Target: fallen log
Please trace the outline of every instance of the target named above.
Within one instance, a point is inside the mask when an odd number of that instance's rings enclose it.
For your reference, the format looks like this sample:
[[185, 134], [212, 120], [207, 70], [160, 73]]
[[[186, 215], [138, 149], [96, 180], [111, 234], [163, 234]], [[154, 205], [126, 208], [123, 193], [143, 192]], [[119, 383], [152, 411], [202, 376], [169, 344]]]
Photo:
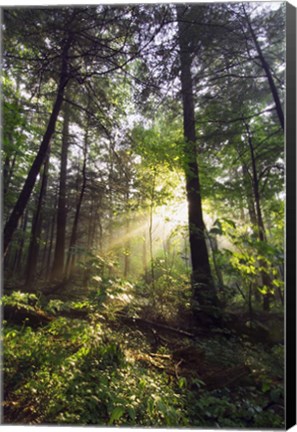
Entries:
[[165, 330], [166, 332], [170, 332], [182, 336], [190, 338], [195, 338], [197, 335], [184, 330], [163, 324], [140, 318], [134, 317], [129, 317], [126, 315], [119, 313], [118, 316], [121, 320], [123, 322], [129, 324], [135, 324], [143, 328], [149, 327], [150, 329], [154, 328], [160, 330]]
[[9, 305], [5, 305], [3, 308], [3, 316], [2, 314], [4, 320], [11, 324], [22, 325], [27, 325], [31, 327], [36, 328], [43, 325], [46, 325], [53, 321], [54, 317], [47, 314], [41, 310], [30, 307], [23, 307], [19, 305], [15, 306]]

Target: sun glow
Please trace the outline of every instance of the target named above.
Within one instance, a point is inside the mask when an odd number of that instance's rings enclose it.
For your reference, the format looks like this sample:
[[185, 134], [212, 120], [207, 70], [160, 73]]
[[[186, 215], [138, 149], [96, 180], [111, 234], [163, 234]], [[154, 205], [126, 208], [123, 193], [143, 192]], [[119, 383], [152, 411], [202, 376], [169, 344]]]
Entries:
[[178, 227], [183, 228], [187, 225], [188, 217], [188, 206], [186, 201], [179, 202], [172, 202], [167, 205], [164, 205], [157, 208], [153, 216], [153, 224], [154, 228], [153, 231], [161, 235], [164, 240], [171, 234], [174, 229]]
[[[154, 244], [155, 252], [165, 240], [166, 241], [171, 237], [178, 237], [186, 239], [188, 236], [188, 205], [187, 200], [179, 195], [176, 200], [172, 200], [166, 204], [147, 209], [146, 214], [134, 213], [130, 216], [128, 224], [120, 220], [119, 226], [114, 232], [112, 237], [105, 246], [105, 250], [109, 251], [123, 247], [131, 246], [131, 243], [142, 243], [148, 241], [151, 234], [151, 239]], [[204, 211], [203, 216], [205, 225], [209, 230], [215, 220], [211, 217]]]

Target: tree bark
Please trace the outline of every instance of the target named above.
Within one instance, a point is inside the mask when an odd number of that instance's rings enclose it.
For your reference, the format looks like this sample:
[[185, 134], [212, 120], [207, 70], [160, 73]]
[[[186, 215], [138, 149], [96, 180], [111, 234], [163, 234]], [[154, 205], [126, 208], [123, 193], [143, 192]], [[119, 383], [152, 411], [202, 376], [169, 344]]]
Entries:
[[83, 199], [87, 181], [86, 173], [86, 169], [88, 149], [88, 131], [85, 132], [84, 147], [84, 156], [82, 170], [82, 183], [80, 193], [77, 204], [76, 209], [72, 230], [67, 258], [65, 273], [66, 278], [71, 274], [73, 267], [75, 254], [74, 249], [76, 244], [77, 238], [77, 231], [81, 207]]
[[26, 278], [26, 284], [31, 291], [29, 284], [30, 285], [33, 280], [35, 276], [36, 272], [38, 257], [40, 246], [40, 242], [42, 223], [43, 214], [42, 213], [43, 209], [43, 205], [45, 198], [46, 193], [48, 176], [49, 156], [48, 156], [45, 162], [44, 167], [40, 190], [38, 198], [37, 206], [32, 225], [31, 236], [29, 248], [27, 261]]
[[[246, 130], [250, 152], [252, 169], [252, 179], [253, 189], [255, 204], [258, 233], [259, 241], [263, 242], [267, 241], [264, 223], [261, 208], [260, 200], [259, 181], [254, 150], [251, 131], [249, 126], [245, 119], [243, 120]], [[265, 270], [261, 270], [261, 276], [263, 285], [269, 289], [272, 285], [271, 280], [268, 274]], [[270, 308], [270, 300], [272, 294], [268, 293], [263, 296], [263, 310], [268, 311]], [[264, 261], [259, 259], [259, 265], [263, 268], [267, 267]]]
[[46, 270], [45, 275], [46, 279], [49, 279], [50, 277], [51, 262], [51, 258], [53, 246], [54, 239], [55, 227], [56, 216], [57, 200], [54, 204], [53, 214], [51, 220], [50, 236], [48, 252], [46, 262]]
[[64, 102], [64, 117], [62, 137], [61, 163], [60, 172], [59, 193], [57, 215], [57, 223], [56, 238], [54, 259], [52, 271], [52, 279], [58, 279], [63, 277], [64, 273], [65, 249], [66, 223], [67, 214], [66, 205], [66, 191], [67, 169], [67, 162], [69, 142], [69, 129], [70, 111], [68, 102]]
[[22, 269], [21, 264], [23, 260], [23, 256], [24, 248], [26, 233], [28, 222], [28, 210], [26, 210], [22, 218], [22, 227], [18, 244], [18, 247], [16, 252], [15, 259], [13, 267], [13, 272], [14, 274], [22, 272]]
[[3, 192], [4, 196], [6, 195], [9, 189], [10, 184], [13, 174], [16, 161], [16, 152], [15, 152], [11, 162], [9, 156], [6, 156], [3, 169]]
[[17, 227], [19, 220], [25, 209], [35, 184], [37, 176], [44, 161], [46, 156], [51, 139], [55, 131], [55, 126], [63, 101], [64, 91], [69, 79], [68, 74], [68, 53], [71, 43], [70, 37], [66, 42], [62, 54], [62, 64], [60, 74], [60, 78], [57, 91], [57, 97], [50, 117], [49, 122], [38, 152], [29, 172], [22, 190], [11, 214], [5, 226], [3, 244], [4, 256], [6, 254], [13, 235]]
[[281, 126], [284, 131], [284, 115], [282, 105], [278, 93], [269, 65], [266, 60], [264, 56], [260, 45], [257, 38], [250, 19], [244, 5], [242, 6], [247, 24], [256, 49], [258, 54], [259, 59], [264, 70], [267, 78], [272, 95], [275, 103], [276, 109]]
[[[125, 244], [124, 261], [124, 276], [126, 279], [130, 272], [130, 244], [129, 237]], [[127, 234], [129, 233], [130, 229], [130, 220], [129, 201], [129, 184], [127, 184], [127, 192], [125, 193], [126, 207], [126, 230]]]
[[156, 179], [155, 167], [153, 171], [153, 176], [151, 190], [150, 202], [149, 217], [149, 245], [150, 261], [151, 283], [153, 299], [153, 306], [155, 306], [155, 267], [153, 251], [153, 212], [154, 208], [155, 190], [155, 177]]
[[181, 73], [182, 98], [183, 106], [184, 135], [185, 141], [184, 147], [185, 165], [186, 189], [188, 204], [188, 215], [189, 229], [190, 249], [192, 268], [192, 277], [193, 299], [201, 305], [214, 306], [217, 302], [216, 293], [211, 273], [205, 236], [202, 209], [201, 189], [199, 179], [199, 172], [197, 160], [196, 138], [195, 125], [195, 115], [192, 78], [191, 69], [191, 54], [189, 51], [189, 44], [191, 37], [189, 30], [183, 16], [184, 7], [177, 7], [179, 23], [179, 38]]
[[254, 201], [252, 187], [252, 181], [251, 181], [247, 167], [244, 162], [243, 164], [242, 162], [242, 169], [243, 181], [245, 189], [247, 203], [249, 216], [253, 229], [257, 226], [257, 221], [256, 212], [254, 204]]

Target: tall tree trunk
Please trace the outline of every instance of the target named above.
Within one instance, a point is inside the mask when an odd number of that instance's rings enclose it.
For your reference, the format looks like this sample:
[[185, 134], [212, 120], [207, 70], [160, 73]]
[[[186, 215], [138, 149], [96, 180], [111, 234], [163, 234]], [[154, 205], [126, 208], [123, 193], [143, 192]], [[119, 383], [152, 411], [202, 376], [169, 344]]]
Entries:
[[28, 209], [24, 214], [22, 220], [23, 218], [22, 222], [21, 235], [18, 243], [18, 247], [16, 253], [15, 260], [13, 268], [13, 272], [14, 274], [18, 274], [20, 277], [22, 258], [23, 260], [23, 255], [25, 240], [27, 227], [28, 221]]
[[36, 272], [38, 257], [40, 246], [42, 223], [42, 219], [43, 215], [42, 213], [43, 209], [43, 205], [45, 198], [47, 186], [48, 174], [49, 158], [49, 154], [44, 165], [44, 169], [41, 181], [41, 185], [39, 194], [38, 199], [36, 211], [33, 219], [31, 232], [31, 236], [29, 248], [27, 261], [26, 278], [26, 284], [30, 290], [30, 285], [33, 280], [35, 276]]
[[147, 233], [145, 230], [143, 238], [142, 253], [142, 258], [143, 274], [146, 275], [147, 271]]
[[181, 73], [181, 78], [185, 142], [184, 146], [185, 162], [186, 190], [188, 202], [188, 212], [189, 232], [190, 248], [192, 267], [192, 278], [193, 298], [198, 304], [208, 306], [215, 305], [217, 302], [215, 287], [212, 278], [206, 243], [202, 210], [201, 190], [200, 186], [196, 144], [195, 119], [192, 78], [191, 71], [191, 54], [189, 51], [189, 44], [191, 36], [183, 15], [185, 10], [184, 6], [178, 6], [177, 10], [179, 22], [179, 38]]
[[153, 301], [153, 306], [155, 306], [155, 267], [153, 251], [153, 212], [154, 208], [155, 190], [155, 178], [156, 174], [154, 168], [153, 172], [153, 176], [151, 190], [151, 199], [149, 213], [149, 244], [150, 262], [151, 278], [151, 282]]
[[[259, 181], [254, 150], [251, 131], [248, 123], [243, 119], [246, 130], [250, 153], [252, 169], [252, 179], [253, 189], [255, 204], [258, 234], [259, 239], [262, 243], [266, 241], [266, 235], [264, 223], [261, 209], [260, 200]], [[267, 271], [261, 270], [261, 276], [263, 285], [267, 287], [268, 291], [271, 287], [272, 283]], [[266, 293], [263, 298], [263, 309], [267, 311], [270, 309], [270, 303], [271, 293]], [[267, 267], [264, 261], [260, 259], [259, 263], [260, 267], [265, 269]]]
[[256, 213], [253, 196], [252, 185], [253, 182], [248, 171], [246, 164], [243, 161], [242, 165], [242, 169], [243, 181], [244, 184], [247, 203], [249, 216], [253, 229], [258, 226], [257, 225], [257, 218]]
[[10, 184], [13, 174], [16, 161], [17, 152], [15, 152], [13, 156], [11, 162], [9, 156], [6, 156], [3, 169], [3, 192], [4, 196], [5, 196], [9, 189]]
[[63, 277], [64, 273], [65, 248], [66, 226], [67, 211], [66, 208], [66, 190], [67, 168], [67, 162], [69, 142], [69, 129], [70, 111], [68, 102], [64, 102], [64, 118], [62, 136], [61, 164], [60, 169], [60, 174], [59, 193], [57, 215], [57, 223], [56, 238], [54, 259], [52, 271], [52, 279], [59, 279]]
[[[245, 192], [247, 205], [248, 209], [249, 217], [253, 232], [257, 233], [258, 229], [257, 217], [256, 213], [254, 197], [253, 184], [253, 178], [248, 169], [246, 163], [242, 160], [242, 171], [243, 181]], [[256, 285], [252, 286], [255, 299], [259, 304], [261, 300], [261, 295]]]
[[243, 119], [246, 130], [248, 142], [250, 153], [252, 169], [252, 181], [254, 198], [255, 202], [256, 216], [258, 231], [259, 240], [266, 241], [266, 236], [264, 224], [262, 214], [260, 202], [259, 180], [258, 175], [256, 163], [256, 159], [254, 151], [254, 148], [252, 140], [252, 136], [250, 128], [248, 123]]
[[224, 295], [224, 283], [223, 274], [218, 264], [217, 259], [217, 253], [219, 249], [218, 246], [217, 238], [214, 236], [209, 235], [209, 242], [212, 253], [213, 264], [215, 272], [215, 273], [217, 277], [218, 288], [220, 292]]
[[48, 252], [46, 262], [46, 269], [45, 276], [47, 280], [49, 279], [51, 270], [51, 258], [53, 246], [55, 230], [56, 214], [57, 202], [55, 202], [54, 205], [53, 214], [51, 220], [50, 236]]
[[109, 244], [108, 248], [112, 245], [113, 237], [113, 233], [114, 207], [113, 186], [114, 188], [113, 182], [114, 184], [114, 145], [110, 140], [109, 151], [109, 164], [108, 185], [108, 215], [109, 219], [108, 226], [108, 240]]
[[93, 222], [94, 204], [94, 199], [92, 195], [91, 198], [90, 207], [89, 211], [88, 224], [87, 245], [88, 250], [91, 250], [93, 245], [92, 240], [93, 242], [92, 229], [93, 231], [93, 226], [94, 220]]
[[[130, 243], [129, 238], [126, 242], [125, 248], [124, 259], [124, 276], [126, 279], [130, 271]], [[129, 233], [130, 229], [130, 220], [129, 201], [129, 190], [125, 193], [126, 207], [126, 230], [127, 234]], [[129, 188], [129, 182], [126, 187]]]
[[57, 97], [53, 107], [49, 122], [37, 155], [32, 165], [22, 190], [11, 214], [5, 226], [3, 244], [4, 256], [6, 254], [13, 235], [17, 227], [19, 220], [25, 209], [35, 184], [37, 176], [45, 159], [52, 136], [54, 134], [56, 122], [62, 105], [65, 88], [69, 79], [68, 74], [68, 53], [71, 43], [70, 37], [66, 42], [62, 54], [62, 64], [60, 74], [60, 78], [57, 91]]
[[75, 215], [72, 229], [69, 247], [65, 272], [66, 279], [71, 273], [73, 268], [75, 255], [74, 249], [76, 244], [77, 238], [77, 231], [80, 213], [81, 207], [86, 186], [87, 181], [86, 172], [87, 157], [88, 149], [88, 129], [85, 133], [84, 144], [84, 151], [82, 171], [82, 183], [79, 197], [77, 203]]
[[260, 45], [257, 38], [250, 19], [247, 12], [244, 3], [242, 6], [244, 13], [245, 19], [247, 23], [248, 27], [256, 49], [258, 54], [259, 59], [264, 70], [267, 78], [272, 95], [275, 103], [276, 109], [282, 129], [284, 130], [284, 115], [282, 106], [274, 80], [269, 66], [264, 56]]
[[40, 265], [40, 275], [44, 275], [46, 271], [46, 261], [47, 253], [49, 245], [51, 230], [51, 223], [49, 226], [47, 223], [47, 229], [46, 229], [44, 242], [43, 249], [41, 254]]

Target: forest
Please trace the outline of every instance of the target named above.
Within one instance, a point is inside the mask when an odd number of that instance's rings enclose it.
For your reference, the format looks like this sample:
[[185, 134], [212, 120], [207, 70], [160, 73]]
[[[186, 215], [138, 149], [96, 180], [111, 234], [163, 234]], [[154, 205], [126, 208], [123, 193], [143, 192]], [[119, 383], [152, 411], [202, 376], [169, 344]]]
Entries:
[[2, 424], [220, 428], [284, 428], [284, 233], [285, 183], [284, 179], [285, 3], [277, 2], [140, 4], [44, 7], [3, 7], [2, 111], [3, 117], [2, 149], [3, 241], [2, 340], [3, 352]]

